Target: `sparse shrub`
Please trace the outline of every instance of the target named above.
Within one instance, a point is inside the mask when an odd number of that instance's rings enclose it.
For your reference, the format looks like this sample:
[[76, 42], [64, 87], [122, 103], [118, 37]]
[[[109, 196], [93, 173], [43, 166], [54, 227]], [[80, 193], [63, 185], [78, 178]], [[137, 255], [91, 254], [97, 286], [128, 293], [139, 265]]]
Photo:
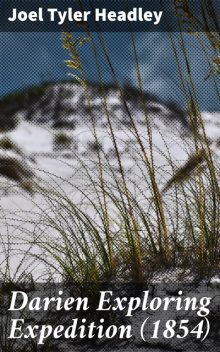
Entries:
[[7, 151], [9, 150], [13, 151], [18, 154], [22, 157], [25, 157], [25, 155], [22, 149], [7, 136], [5, 136], [0, 139], [0, 149]]
[[15, 150], [16, 148], [16, 147], [13, 141], [8, 137], [6, 136], [0, 139], [0, 149], [7, 150]]
[[95, 141], [91, 141], [88, 143], [88, 147], [89, 151], [97, 152], [102, 150], [102, 144], [99, 142]]
[[33, 173], [31, 169], [22, 161], [12, 158], [4, 157], [0, 157], [0, 175], [17, 182], [21, 184], [22, 186], [22, 182], [26, 181], [30, 182], [30, 180], [33, 175]]
[[55, 146], [67, 146], [71, 144], [72, 142], [72, 138], [65, 133], [64, 132], [60, 132], [56, 134], [54, 138], [54, 142]]
[[123, 121], [122, 119], [122, 123], [125, 127], [132, 128], [133, 127], [132, 122], [128, 119], [124, 119]]

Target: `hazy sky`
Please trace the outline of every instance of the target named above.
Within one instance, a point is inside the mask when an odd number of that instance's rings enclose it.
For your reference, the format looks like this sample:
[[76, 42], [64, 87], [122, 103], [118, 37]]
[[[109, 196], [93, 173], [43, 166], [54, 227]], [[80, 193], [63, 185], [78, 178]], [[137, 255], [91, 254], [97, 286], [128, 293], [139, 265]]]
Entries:
[[[56, 80], [68, 78], [69, 69], [64, 65], [64, 60], [68, 58], [68, 54], [62, 47], [61, 38], [61, 34], [53, 33], [0, 33], [0, 96], [4, 95], [23, 88], [41, 83], [46, 80]], [[169, 34], [165, 33], [141, 33], [135, 35], [135, 41], [137, 46], [140, 66], [145, 89], [166, 100], [174, 100], [178, 102], [182, 100], [181, 86], [173, 52], [171, 45]], [[196, 38], [187, 36], [187, 44], [189, 59], [197, 89], [199, 93], [199, 97], [203, 110], [219, 110], [220, 108], [212, 80], [204, 80], [209, 71], [209, 66], [208, 61]], [[119, 79], [124, 82], [129, 81], [135, 84], [137, 76], [134, 57], [134, 49], [132, 46], [131, 35], [124, 33], [106, 33], [105, 38], [112, 62], [117, 72]], [[81, 49], [84, 64], [84, 68], [89, 79], [93, 81], [98, 81], [98, 76], [94, 61], [90, 42]], [[102, 50], [98, 46], [99, 60], [105, 81], [111, 81], [111, 75], [107, 66]], [[220, 85], [220, 81], [217, 77], [217, 85]]]

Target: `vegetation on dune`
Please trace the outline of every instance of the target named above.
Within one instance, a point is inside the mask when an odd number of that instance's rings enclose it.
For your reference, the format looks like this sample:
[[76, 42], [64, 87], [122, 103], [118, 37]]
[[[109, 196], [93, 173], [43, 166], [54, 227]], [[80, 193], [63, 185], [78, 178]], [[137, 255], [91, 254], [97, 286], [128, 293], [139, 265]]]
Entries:
[[102, 149], [102, 144], [99, 142], [92, 142], [92, 141], [88, 143], [88, 149], [95, 152], [103, 150]]
[[50, 83], [46, 84], [42, 84], [44, 85], [29, 88], [23, 91], [19, 91], [11, 94], [4, 97], [0, 100], [0, 110], [4, 110], [6, 108], [14, 108], [15, 111], [18, 111], [24, 108], [26, 108], [25, 107], [27, 103], [27, 98], [29, 103], [32, 103], [37, 100], [42, 96], [49, 84]]
[[56, 146], [67, 146], [71, 144], [72, 142], [72, 138], [65, 133], [63, 132], [59, 132], [55, 135], [54, 140], [55, 147]]
[[22, 161], [14, 159], [15, 158], [2, 157], [1, 155], [0, 160], [0, 175], [4, 176], [12, 180], [22, 183], [24, 179], [30, 179], [33, 175], [32, 171], [25, 166], [22, 162]]
[[11, 139], [7, 137], [3, 137], [5, 138], [0, 139], [0, 148], [4, 150], [13, 150], [15, 149], [15, 145], [14, 144], [11, 140]]
[[7, 136], [2, 136], [2, 138], [0, 138], [0, 149], [5, 150], [9, 150], [13, 151], [17, 153], [21, 156], [24, 156], [24, 152], [22, 150], [17, 144], [12, 141], [12, 139]]

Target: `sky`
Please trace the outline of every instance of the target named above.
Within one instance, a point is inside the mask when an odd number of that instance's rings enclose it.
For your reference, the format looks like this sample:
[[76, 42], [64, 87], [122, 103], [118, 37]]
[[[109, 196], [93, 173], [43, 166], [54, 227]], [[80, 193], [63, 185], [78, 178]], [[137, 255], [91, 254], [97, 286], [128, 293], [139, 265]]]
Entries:
[[[0, 33], [0, 97], [27, 87], [41, 84], [46, 81], [55, 81], [69, 78], [68, 73], [72, 71], [66, 67], [64, 60], [69, 58], [68, 53], [62, 46], [61, 33]], [[170, 34], [161, 32], [155, 33], [137, 33], [133, 34], [137, 48], [139, 65], [142, 79], [145, 90], [154, 94], [164, 101], [174, 101], [180, 104], [183, 102], [183, 96], [175, 58], [170, 39]], [[220, 110], [219, 102], [213, 82], [213, 78], [206, 80], [209, 70], [209, 62], [204, 51], [196, 38], [186, 34], [186, 40], [189, 60], [202, 109], [208, 111], [213, 111]], [[131, 35], [127, 33], [103, 33], [111, 60], [116, 71], [118, 79], [123, 83], [128, 82], [133, 85], [137, 84], [137, 72], [135, 62], [134, 49]], [[100, 79], [96, 68], [91, 43], [87, 43], [80, 51], [82, 56], [84, 69], [88, 80], [98, 82]], [[97, 45], [99, 63], [101, 67], [102, 77], [105, 82], [112, 82], [112, 77], [102, 49], [99, 44], [98, 36], [94, 33], [94, 40]], [[220, 80], [217, 76], [215, 85], [220, 86]], [[178, 34], [172, 34], [174, 39], [177, 43]], [[208, 53], [209, 61], [213, 54], [210, 49]], [[184, 66], [184, 61], [182, 55], [179, 50], [182, 65]]]

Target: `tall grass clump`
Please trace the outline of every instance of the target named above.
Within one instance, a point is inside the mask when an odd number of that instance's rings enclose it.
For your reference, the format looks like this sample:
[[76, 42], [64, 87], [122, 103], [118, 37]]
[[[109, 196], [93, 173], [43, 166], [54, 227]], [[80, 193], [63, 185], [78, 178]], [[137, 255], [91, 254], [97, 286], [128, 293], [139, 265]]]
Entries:
[[[205, 48], [209, 47], [217, 55], [210, 67], [215, 67], [215, 75], [218, 64], [219, 35], [209, 28], [211, 16], [215, 25], [214, 8], [211, 1], [202, 8], [204, 24], [203, 34], [199, 34], [201, 24], [193, 14], [187, 0], [175, 1], [176, 16], [180, 27], [187, 22], [190, 27], [189, 33], [180, 32], [175, 38], [170, 32], [170, 38], [176, 61], [183, 93], [188, 105], [189, 141], [181, 146], [188, 157], [185, 164], [176, 168], [176, 161], [171, 155], [169, 146], [164, 139], [165, 150], [159, 150], [155, 144], [152, 123], [149, 114], [148, 104], [145, 97], [137, 47], [134, 34], [131, 36], [138, 87], [140, 93], [144, 122], [140, 128], [127, 100], [121, 85], [103, 34], [100, 31], [95, 39], [87, 27], [85, 37], [75, 40], [74, 35], [68, 32], [63, 33], [64, 48], [68, 50], [70, 57], [67, 61], [67, 65], [76, 71], [72, 76], [83, 86], [90, 115], [88, 126], [93, 134], [95, 146], [103, 145], [96, 123], [97, 117], [92, 107], [92, 98], [91, 89], [87, 82], [80, 47], [86, 43], [91, 46], [94, 58], [94, 65], [101, 89], [99, 93], [103, 102], [102, 108], [107, 124], [106, 132], [112, 143], [115, 158], [113, 163], [105, 148], [95, 148], [95, 158], [88, 164], [77, 155], [73, 156], [78, 160], [78, 170], [82, 175], [78, 183], [69, 180], [59, 180], [67, 183], [73, 194], [67, 193], [57, 186], [51, 187], [49, 191], [42, 187], [48, 207], [48, 212], [44, 211], [40, 221], [45, 230], [37, 243], [47, 255], [40, 259], [56, 270], [67, 282], [100, 282], [112, 280], [119, 280], [140, 282], [148, 280], [155, 270], [163, 270], [173, 267], [198, 271], [202, 275], [215, 268], [219, 268], [220, 258], [219, 230], [220, 226], [220, 207], [219, 172], [206, 131], [199, 102], [197, 88], [193, 76], [186, 43], [187, 36], [194, 36]], [[125, 133], [132, 136], [135, 142], [129, 156], [135, 160], [134, 171], [131, 177], [126, 168], [121, 148], [122, 142], [113, 121], [100, 60], [100, 48], [119, 94], [123, 108], [129, 121], [128, 126], [123, 128]], [[155, 160], [158, 155], [166, 159], [166, 165], [157, 168]], [[212, 69], [209, 75], [218, 90]]]
[[[199, 242], [200, 244], [200, 267], [207, 266], [207, 258], [213, 261], [213, 254], [218, 246], [219, 224], [219, 196], [220, 196], [218, 168], [215, 161], [214, 161], [201, 112], [198, 96], [198, 89], [196, 86], [189, 60], [188, 50], [186, 42], [187, 36], [195, 36], [199, 42], [208, 60], [210, 69], [206, 79], [211, 79], [215, 88], [216, 94], [216, 99], [219, 100], [219, 92], [216, 77], [219, 73], [219, 58], [220, 44], [219, 27], [215, 7], [212, 0], [201, 4], [202, 21], [192, 11], [187, 0], [175, 0], [176, 16], [180, 25], [179, 46], [180, 52], [185, 62], [185, 69], [180, 64], [180, 59], [176, 45], [171, 37], [172, 42], [176, 55], [176, 61], [179, 69], [182, 86], [189, 106], [189, 112], [190, 124], [197, 155], [200, 153], [208, 171], [208, 178], [206, 183], [204, 183], [202, 172], [201, 157], [197, 164], [197, 195], [196, 199], [198, 206], [198, 215], [200, 222], [199, 230], [200, 234]], [[211, 214], [207, 209], [207, 201], [211, 206]], [[182, 33], [186, 26], [189, 34]], [[211, 228], [207, 223], [209, 219], [211, 222]], [[214, 258], [218, 260], [219, 254]], [[207, 250], [209, 254], [207, 257]], [[209, 186], [207, 191], [207, 185]]]

